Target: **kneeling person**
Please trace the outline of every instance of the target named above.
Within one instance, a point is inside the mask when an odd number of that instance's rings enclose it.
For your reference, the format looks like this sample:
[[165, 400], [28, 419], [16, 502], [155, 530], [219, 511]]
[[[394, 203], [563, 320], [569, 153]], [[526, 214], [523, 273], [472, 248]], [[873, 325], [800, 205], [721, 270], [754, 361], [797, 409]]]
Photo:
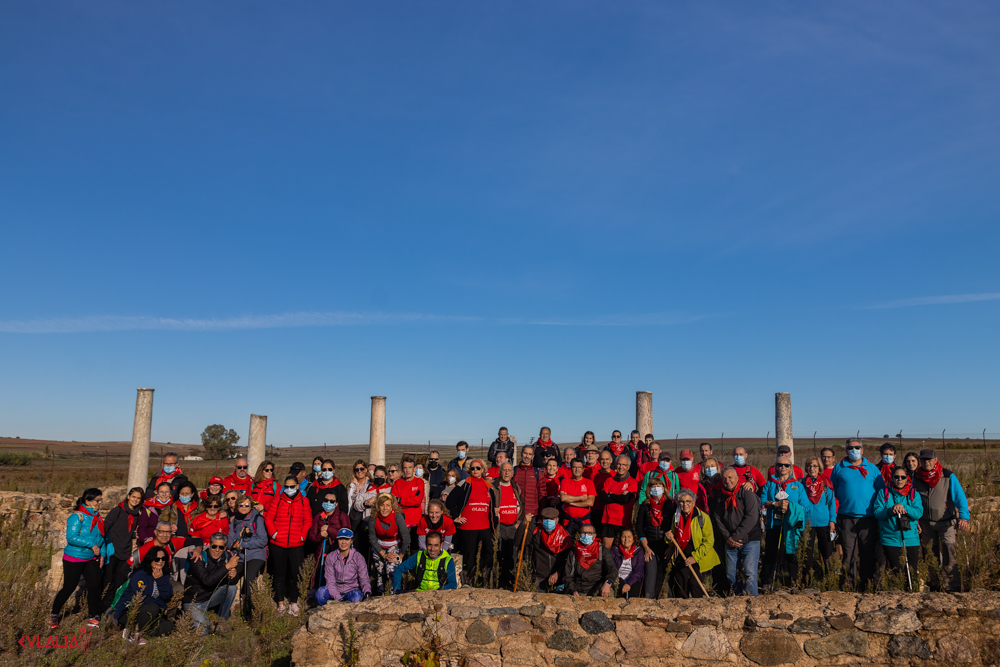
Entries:
[[599, 594], [603, 597], [610, 597], [614, 583], [618, 578], [618, 569], [614, 563], [610, 549], [605, 549], [601, 543], [596, 540], [596, 531], [592, 525], [586, 524], [581, 527], [578, 538], [568, 556], [565, 578], [565, 592], [574, 596]]
[[443, 550], [443, 539], [440, 533], [435, 531], [425, 535], [426, 551], [419, 551], [398, 565], [393, 572], [393, 588], [396, 593], [402, 593], [402, 574], [413, 570], [418, 583], [416, 591], [439, 590], [451, 590], [457, 588], [457, 582], [454, 562], [449, 553]]
[[235, 584], [239, 554], [226, 554], [227, 535], [217, 531], [210, 538], [208, 550], [202, 553], [201, 557], [192, 559], [186, 582], [186, 586], [183, 602], [183, 610], [190, 613], [196, 628], [200, 628], [201, 634], [206, 635], [210, 633], [211, 627], [207, 614], [210, 609], [218, 608], [218, 615], [223, 619], [228, 619], [239, 587]]
[[325, 565], [325, 577], [326, 585], [316, 590], [316, 601], [319, 606], [323, 606], [330, 600], [352, 602], [358, 602], [370, 596], [371, 590], [367, 565], [363, 557], [353, 547], [353, 532], [348, 528], [340, 528], [336, 537], [339, 552], [327, 555]]

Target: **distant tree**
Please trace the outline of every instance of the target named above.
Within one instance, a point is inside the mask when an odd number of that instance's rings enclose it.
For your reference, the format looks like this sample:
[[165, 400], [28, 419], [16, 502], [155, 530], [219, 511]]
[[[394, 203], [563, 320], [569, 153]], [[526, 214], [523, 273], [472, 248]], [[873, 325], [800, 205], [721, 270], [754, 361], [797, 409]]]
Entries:
[[214, 460], [228, 458], [235, 454], [236, 450], [236, 444], [241, 439], [233, 429], [227, 429], [222, 425], [218, 424], [214, 424], [206, 427], [201, 436], [206, 458]]
[[196, 448], [192, 448], [190, 449], [189, 450], [189, 454], [192, 456], [198, 456], [200, 452]]

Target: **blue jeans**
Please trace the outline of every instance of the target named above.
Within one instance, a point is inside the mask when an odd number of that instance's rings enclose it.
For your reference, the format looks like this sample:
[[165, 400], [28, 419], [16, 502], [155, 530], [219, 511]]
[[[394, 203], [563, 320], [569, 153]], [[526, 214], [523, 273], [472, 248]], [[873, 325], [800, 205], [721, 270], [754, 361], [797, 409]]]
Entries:
[[[726, 570], [728, 579], [733, 589], [734, 594], [739, 595], [745, 592], [754, 597], [758, 596], [758, 567], [760, 555], [760, 541], [752, 541], [740, 547], [726, 547]], [[742, 560], [742, 568], [746, 578], [746, 584], [737, 578], [737, 570]]]
[[218, 606], [219, 610], [218, 615], [224, 619], [228, 619], [237, 591], [237, 585], [220, 585], [209, 600], [204, 602], [188, 603], [183, 605], [183, 610], [190, 613], [192, 620], [196, 627], [200, 628], [202, 636], [211, 632], [211, 624], [207, 616], [207, 611], [211, 608]]
[[[329, 590], [325, 585], [316, 590], [316, 598], [317, 606], [324, 606], [332, 599], [330, 595]], [[359, 589], [354, 589], [342, 595], [339, 601], [351, 602], [353, 603], [362, 601], [363, 597], [363, 592]]]

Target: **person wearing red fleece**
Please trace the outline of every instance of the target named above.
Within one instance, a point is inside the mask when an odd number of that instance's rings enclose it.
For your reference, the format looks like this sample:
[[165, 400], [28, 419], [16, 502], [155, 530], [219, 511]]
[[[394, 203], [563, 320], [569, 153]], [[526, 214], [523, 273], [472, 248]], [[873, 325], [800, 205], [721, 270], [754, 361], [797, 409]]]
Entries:
[[539, 509], [550, 507], [557, 509], [561, 507], [560, 494], [560, 488], [563, 478], [559, 476], [559, 465], [553, 458], [546, 462], [544, 475], [538, 480], [537, 487], [537, 492]]
[[574, 447], [566, 447], [563, 451], [562, 463], [560, 467], [560, 474], [565, 478], [571, 477], [571, 467], [572, 461], [578, 458], [585, 461], [585, 458], [577, 456], [577, 449]]
[[[777, 457], [791, 457], [791, 448], [786, 445], [782, 445], [777, 448]], [[805, 477], [805, 473], [801, 468], [796, 465], [792, 465], [792, 474], [794, 479], [799, 480], [803, 479]], [[772, 465], [769, 469], [767, 474], [769, 479], [775, 475], [775, 466]]]
[[741, 446], [737, 446], [734, 450], [734, 465], [733, 467], [741, 481], [743, 488], [758, 493], [762, 489], [766, 482], [762, 473], [755, 467], [749, 464], [747, 460], [747, 452], [745, 448]]
[[585, 462], [584, 477], [593, 480], [595, 475], [601, 471], [600, 456], [600, 450], [591, 443], [581, 456], [585, 456]]
[[161, 469], [151, 477], [145, 492], [146, 499], [154, 496], [159, 485], [164, 482], [171, 483], [176, 477], [184, 475], [181, 469], [177, 464], [177, 455], [171, 452], [164, 455], [162, 459]]
[[[602, 488], [606, 480], [614, 475], [613, 465], [614, 457], [607, 450], [600, 452], [598, 463], [600, 469], [589, 478], [594, 484], [595, 490]], [[602, 529], [602, 522], [604, 513], [605, 501], [598, 493], [591, 511], [591, 522], [594, 526], [599, 536]]]
[[487, 472], [487, 477], [491, 480], [499, 479], [500, 475], [500, 471], [502, 464], [508, 462], [506, 451], [498, 451], [496, 454], [496, 461], [495, 465], [491, 466]]
[[214, 476], [210, 478], [207, 488], [200, 492], [199, 496], [202, 501], [206, 500], [211, 495], [221, 496], [224, 492], [224, 482], [222, 477]]
[[580, 526], [591, 524], [591, 509], [596, 499], [596, 490], [593, 482], [584, 478], [583, 473], [584, 466], [582, 461], [574, 460], [572, 466], [572, 478], [563, 480], [560, 489], [560, 499], [563, 505], [563, 519], [562, 524], [572, 535]]
[[407, 456], [401, 463], [402, 471], [402, 476], [393, 483], [391, 494], [396, 498], [404, 516], [406, 525], [410, 532], [410, 543], [416, 545], [416, 529], [427, 508], [428, 496], [425, 482], [422, 478], [418, 478], [414, 476], [415, 463], [412, 457]]
[[310, 485], [306, 495], [310, 507], [311, 517], [323, 511], [322, 505], [328, 491], [333, 491], [337, 497], [337, 506], [345, 512], [349, 511], [346, 488], [335, 476], [336, 465], [331, 459], [326, 459], [321, 462], [321, 468], [314, 483]]
[[694, 456], [692, 450], [686, 449], [681, 451], [680, 456], [680, 464], [679, 468], [676, 472], [678, 479], [682, 488], [690, 490], [697, 495], [699, 493], [700, 479], [700, 473], [694, 469]]
[[224, 490], [227, 491], [234, 489], [245, 495], [251, 495], [253, 487], [253, 481], [248, 472], [248, 461], [243, 457], [236, 459], [235, 471], [224, 479]]
[[634, 504], [638, 491], [638, 485], [635, 479], [628, 474], [633, 461], [624, 453], [615, 460], [615, 474], [604, 479], [598, 493], [603, 502], [603, 508], [601, 516], [601, 536], [605, 549], [611, 549], [616, 539], [623, 529], [631, 525]]
[[558, 464], [562, 464], [558, 447], [551, 441], [551, 430], [547, 427], [541, 427], [539, 434], [539, 439], [535, 444], [534, 467], [539, 468], [544, 468], [546, 459], [554, 458]]
[[287, 596], [289, 604], [287, 610], [293, 617], [299, 614], [298, 597], [298, 576], [304, 557], [304, 546], [311, 524], [311, 514], [308, 502], [301, 492], [297, 478], [290, 475], [285, 478], [282, 493], [271, 501], [264, 516], [265, 525], [269, 536], [270, 562], [272, 569], [273, 597], [278, 606], [278, 614], [286, 612], [285, 600]]
[[637, 479], [643, 480], [648, 473], [658, 469], [659, 456], [661, 452], [661, 447], [658, 442], [652, 441], [645, 452], [644, 457], [649, 459], [640, 464]]

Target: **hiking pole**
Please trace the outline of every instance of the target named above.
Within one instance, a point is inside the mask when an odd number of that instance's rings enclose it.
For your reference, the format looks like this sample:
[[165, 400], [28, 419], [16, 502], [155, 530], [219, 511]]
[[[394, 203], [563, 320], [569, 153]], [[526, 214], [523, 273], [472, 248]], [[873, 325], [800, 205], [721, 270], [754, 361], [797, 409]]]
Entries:
[[520, 547], [519, 556], [515, 577], [514, 587], [514, 591], [516, 594], [517, 589], [525, 545], [530, 521], [533, 518], [531, 514], [525, 516], [525, 520], [524, 533], [522, 537], [522, 542]]
[[[706, 598], [709, 594], [697, 573], [695, 571], [693, 565], [687, 563], [687, 566], [693, 576], [698, 583]], [[679, 555], [683, 558], [683, 551], [678, 544], [672, 534], [670, 540]]]
[[[773, 590], [778, 569], [780, 565], [779, 561], [782, 554], [782, 543], [784, 523], [784, 513], [781, 511], [781, 518], [779, 530], [778, 546], [777, 547], [778, 551], [775, 557], [775, 563], [772, 572], [771, 589]], [[778, 493], [785, 493], [783, 490]], [[787, 494], [784, 495], [787, 499]]]
[[913, 592], [912, 579], [908, 563], [907, 548], [905, 541], [904, 529], [901, 520], [901, 515], [897, 515], [897, 523], [901, 537], [902, 545], [901, 549], [902, 551], [903, 561], [906, 569], [909, 592]]

